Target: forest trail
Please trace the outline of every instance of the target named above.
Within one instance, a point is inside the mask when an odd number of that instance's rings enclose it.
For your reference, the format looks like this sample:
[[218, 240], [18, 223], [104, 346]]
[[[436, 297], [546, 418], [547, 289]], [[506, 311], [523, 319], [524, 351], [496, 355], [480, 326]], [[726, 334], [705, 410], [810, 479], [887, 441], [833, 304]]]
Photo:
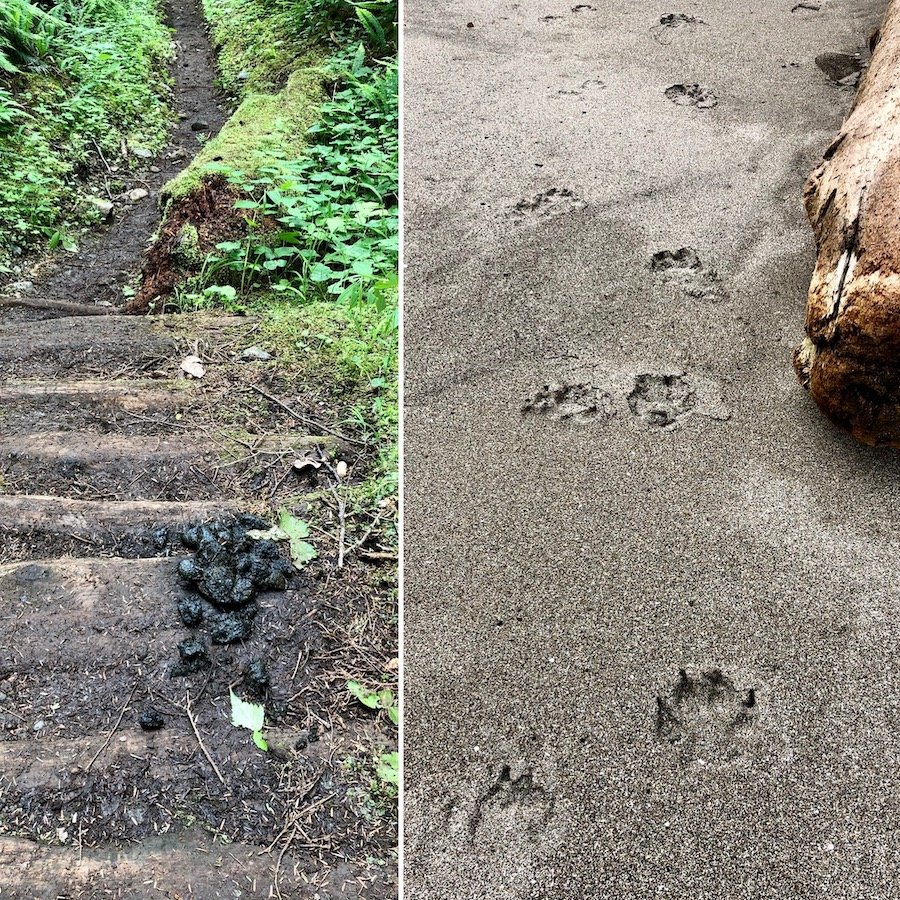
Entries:
[[[206, 138], [217, 133], [227, 118], [223, 102], [215, 86], [216, 66], [200, 2], [188, 2], [170, 7], [167, 23], [173, 30], [177, 57], [172, 67], [175, 122], [164, 150], [131, 179], [121, 194], [110, 193], [108, 183], [106, 198], [114, 206], [106, 225], [83, 238], [79, 254], [60, 253], [53, 255], [28, 278], [19, 280], [31, 285], [21, 297], [62, 305], [58, 310], [39, 309], [36, 313], [26, 306], [0, 307], [0, 323], [39, 318], [49, 313], [56, 315], [70, 313], [63, 304], [75, 304], [98, 308], [97, 312], [112, 312], [124, 304], [122, 289], [138, 271], [144, 253], [160, 222], [159, 194], [164, 185], [187, 166]], [[131, 191], [146, 192], [140, 199], [130, 199]]]
[[[254, 319], [201, 314], [167, 317], [73, 316], [60, 309], [8, 306], [0, 310], [0, 663], [0, 893], [4, 897], [334, 897], [381, 896], [386, 889], [364, 862], [381, 840], [359, 818], [340, 763], [354, 748], [378, 739], [345, 720], [344, 672], [353, 670], [351, 629], [369, 613], [366, 566], [335, 566], [336, 544], [316, 535], [320, 558], [280, 590], [260, 592], [241, 642], [211, 644], [199, 673], [172, 677], [190, 633], [178, 603], [188, 594], [176, 576], [176, 561], [188, 553], [181, 539], [184, 525], [214, 521], [229, 528], [238, 509], [267, 517], [300, 492], [336, 486], [338, 477], [327, 461], [299, 473], [292, 461], [337, 454], [352, 466], [367, 450], [360, 440], [342, 438], [322, 400], [271, 362], [241, 355], [261, 340]], [[148, 197], [116, 206], [112, 223], [85, 239], [78, 256], [58, 255], [35, 279], [31, 297], [63, 304], [122, 306], [122, 286], [135, 271], [159, 220], [158, 191], [197, 152], [197, 134], [215, 133], [226, 117], [214, 87], [214, 62], [199, 2], [185, 2], [172, 11], [178, 53], [174, 69], [178, 120], [167, 149], [141, 183]], [[229, 690], [248, 696], [248, 673], [262, 659], [269, 682], [256, 684], [275, 729], [266, 755], [230, 720]], [[188, 355], [202, 359], [203, 378], [188, 377], [181, 365]], [[162, 716], [164, 728], [145, 731], [138, 721], [152, 711]], [[208, 610], [210, 628], [228, 618]]]

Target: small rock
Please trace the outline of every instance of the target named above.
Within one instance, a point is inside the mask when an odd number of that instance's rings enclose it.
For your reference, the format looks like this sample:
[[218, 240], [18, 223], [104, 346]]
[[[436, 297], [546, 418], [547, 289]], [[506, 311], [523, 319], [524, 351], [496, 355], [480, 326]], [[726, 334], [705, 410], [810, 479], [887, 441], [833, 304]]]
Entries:
[[337, 463], [335, 470], [336, 474], [339, 479], [343, 479], [347, 476], [348, 472], [348, 464], [342, 460]]
[[241, 81], [245, 81], [249, 80], [249, 71], [243, 70], [236, 75], [236, 80]]
[[142, 147], [131, 147], [130, 150], [131, 154], [139, 158], [148, 159], [153, 157], [153, 152], [146, 148]]
[[142, 730], [147, 731], [153, 731], [161, 729], [165, 723], [163, 716], [155, 709], [151, 707], [143, 711], [139, 718], [139, 724]]
[[34, 288], [33, 282], [28, 280], [14, 281], [9, 286], [9, 291], [13, 293], [22, 294], [28, 294], [33, 292]]
[[107, 199], [96, 197], [90, 197], [86, 199], [88, 203], [97, 209], [100, 214], [105, 218], [111, 214], [114, 208], [114, 204]]
[[205, 373], [205, 369], [200, 358], [194, 355], [189, 355], [182, 361], [181, 366], [182, 371], [194, 378], [200, 379], [204, 377]]
[[143, 188], [136, 188], [128, 193], [128, 198], [132, 201], [136, 202], [141, 200], [149, 196], [149, 192]]
[[161, 171], [160, 167], [156, 165], [152, 165], [151, 167], [150, 165], [149, 171], [153, 173], [158, 173]]
[[38, 719], [33, 725], [33, 731], [36, 732], [43, 730], [46, 726], [46, 721], [42, 719]]
[[259, 346], [252, 346], [241, 352], [241, 359], [249, 361], [268, 361], [273, 358], [271, 354]]
[[208, 132], [210, 128], [208, 123], [202, 120], [195, 120], [191, 126], [191, 130], [195, 132]]

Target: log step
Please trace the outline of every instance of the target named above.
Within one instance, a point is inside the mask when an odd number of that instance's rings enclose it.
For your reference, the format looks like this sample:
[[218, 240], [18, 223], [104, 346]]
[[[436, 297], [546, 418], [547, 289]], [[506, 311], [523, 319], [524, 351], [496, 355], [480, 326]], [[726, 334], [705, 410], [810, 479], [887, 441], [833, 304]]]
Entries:
[[[11, 900], [56, 900], [60, 898], [83, 898], [93, 900], [121, 900], [138, 897], [149, 900], [229, 900], [238, 897], [248, 900], [263, 900], [276, 896], [273, 889], [276, 855], [260, 855], [259, 848], [235, 842], [226, 844], [216, 843], [209, 835], [195, 829], [189, 832], [147, 839], [139, 845], [97, 849], [47, 846], [16, 838], [0, 838], [0, 895]], [[287, 853], [282, 861], [279, 886], [284, 896], [303, 900], [319, 896], [338, 896], [311, 884], [299, 884], [293, 873], [294, 859]], [[342, 889], [341, 878], [337, 872], [331, 887], [347, 900], [361, 896], [352, 880], [347, 889]], [[65, 833], [70, 846], [77, 838], [77, 825]]]
[[0, 438], [0, 472], [6, 492], [92, 499], [116, 498], [126, 500], [148, 499], [157, 500], [205, 499], [218, 494], [212, 475], [217, 462], [216, 451], [201, 434], [193, 442], [186, 437], [128, 436], [77, 431], [47, 431]]
[[146, 501], [88, 501], [46, 496], [0, 495], [0, 563], [65, 556], [77, 557], [106, 555], [133, 558], [167, 555], [178, 547], [177, 533], [183, 525], [218, 518], [237, 508], [235, 504], [224, 501], [200, 501], [177, 503]]

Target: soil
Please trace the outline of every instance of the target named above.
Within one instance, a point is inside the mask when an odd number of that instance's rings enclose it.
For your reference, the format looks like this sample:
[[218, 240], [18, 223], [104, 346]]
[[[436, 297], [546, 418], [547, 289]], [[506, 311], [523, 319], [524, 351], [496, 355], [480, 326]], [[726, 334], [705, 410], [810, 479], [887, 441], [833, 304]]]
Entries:
[[[378, 684], [396, 654], [395, 571], [389, 559], [364, 560], [365, 544], [350, 549], [339, 568], [340, 508], [327, 502], [336, 479], [330, 466], [295, 471], [292, 462], [310, 452], [349, 463], [351, 480], [365, 477], [376, 451], [355, 435], [337, 436], [337, 403], [327, 385], [303, 384], [277, 359], [244, 362], [240, 354], [260, 341], [253, 318], [198, 315], [181, 317], [71, 316], [58, 309], [0, 308], [0, 777], [0, 895], [12, 898], [278, 897], [381, 898], [396, 894], [396, 802], [375, 787], [374, 760], [397, 746], [386, 714], [366, 710], [347, 693], [346, 679]], [[197, 2], [187, 2], [172, 14], [178, 43], [177, 106], [185, 114], [147, 183], [152, 196], [117, 216], [108, 229], [84, 240], [79, 257], [57, 257], [35, 276], [35, 296], [82, 305], [123, 302], [121, 287], [142, 266], [141, 254], [160, 218], [152, 199], [198, 145], [191, 127], [199, 118], [217, 128], [225, 117], [212, 86], [215, 70]], [[317, 558], [297, 573], [283, 545], [245, 537], [247, 525], [269, 526], [282, 505], [313, 523]], [[230, 722], [230, 691], [265, 705], [267, 753], [257, 748], [250, 732]], [[192, 379], [179, 367], [188, 354], [202, 358], [205, 377]]]

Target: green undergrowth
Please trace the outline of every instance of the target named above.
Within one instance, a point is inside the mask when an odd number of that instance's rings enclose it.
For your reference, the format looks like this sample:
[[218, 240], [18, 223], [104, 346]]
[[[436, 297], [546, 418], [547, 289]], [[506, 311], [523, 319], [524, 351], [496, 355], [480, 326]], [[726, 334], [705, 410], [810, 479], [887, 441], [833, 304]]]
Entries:
[[168, 66], [172, 52], [171, 34], [162, 23], [158, 0], [43, 0], [39, 6], [23, 0], [0, 0], [0, 272], [9, 272], [11, 261], [29, 248], [44, 245], [73, 247], [72, 232], [99, 215], [85, 197], [100, 190], [100, 173], [124, 172], [129, 164], [123, 157], [123, 146], [156, 150], [164, 143], [169, 117], [169, 87]]
[[378, 450], [371, 483], [362, 488], [360, 502], [379, 499], [396, 490], [398, 411], [398, 77], [395, 41], [396, 3], [350, 3], [345, 0], [203, 0], [219, 55], [221, 82], [240, 102], [221, 134], [210, 141], [187, 171], [166, 188], [174, 207], [188, 209], [192, 192], [210, 176], [224, 178], [233, 189], [242, 230], [203, 247], [203, 264], [182, 266], [172, 305], [183, 310], [214, 307], [250, 311], [261, 319], [265, 345], [301, 379], [315, 380], [341, 399], [345, 422]]

